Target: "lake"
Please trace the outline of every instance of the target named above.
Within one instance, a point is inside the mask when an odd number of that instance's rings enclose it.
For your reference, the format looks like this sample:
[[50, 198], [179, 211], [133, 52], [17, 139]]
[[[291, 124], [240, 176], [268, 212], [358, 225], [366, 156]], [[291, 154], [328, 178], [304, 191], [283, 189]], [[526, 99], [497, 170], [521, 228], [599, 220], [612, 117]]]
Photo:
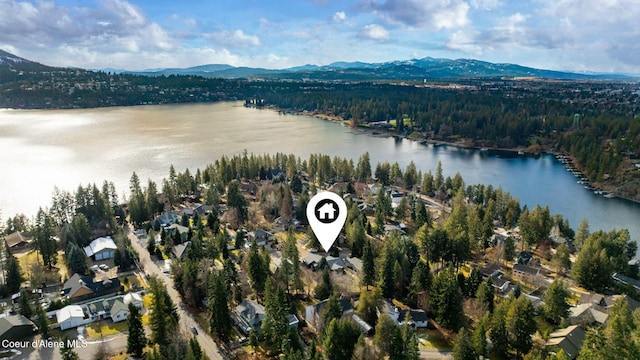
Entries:
[[544, 155], [539, 158], [498, 158], [479, 151], [448, 146], [426, 146], [414, 141], [372, 135], [366, 132], [352, 130], [340, 124], [309, 116], [281, 114], [275, 111], [245, 108], [240, 101], [210, 104], [123, 107], [71, 110], [0, 110], [0, 148], [2, 152], [2, 165], [0, 175], [0, 214], [3, 219], [20, 212], [34, 217], [39, 206], [48, 206], [54, 186], [73, 192], [81, 184], [96, 183], [99, 187], [104, 180], [113, 181], [121, 195], [127, 190], [132, 171], [136, 172], [145, 186], [148, 178], [158, 182], [167, 175], [171, 163], [179, 171], [189, 168], [192, 173], [224, 155], [241, 154], [245, 149], [250, 153], [293, 153], [305, 159], [313, 152], [357, 159], [363, 152], [369, 152], [374, 170], [377, 162], [396, 161], [403, 167], [413, 160], [423, 172], [431, 170], [434, 174], [438, 162], [442, 163], [445, 176], [452, 176], [459, 171], [466, 184], [483, 183], [501, 187], [531, 207], [536, 204], [549, 205], [552, 214], [562, 213], [575, 230], [583, 217], [589, 221], [591, 231], [628, 228], [634, 240], [640, 239], [640, 205], [619, 199], [608, 199], [586, 190], [553, 156]]

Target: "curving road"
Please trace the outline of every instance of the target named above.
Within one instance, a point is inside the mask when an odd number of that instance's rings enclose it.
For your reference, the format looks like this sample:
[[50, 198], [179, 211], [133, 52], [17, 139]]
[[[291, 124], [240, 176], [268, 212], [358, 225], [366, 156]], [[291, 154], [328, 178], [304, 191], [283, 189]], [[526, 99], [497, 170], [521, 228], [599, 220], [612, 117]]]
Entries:
[[163, 273], [159, 267], [152, 261], [146, 247], [146, 241], [140, 239], [131, 231], [129, 227], [125, 227], [125, 231], [131, 242], [132, 246], [139, 255], [140, 266], [142, 267], [147, 275], [154, 275], [164, 282], [168, 293], [172, 300], [178, 307], [178, 312], [180, 317], [179, 324], [180, 329], [186, 334], [191, 335], [190, 329], [193, 325], [198, 331], [197, 339], [202, 349], [210, 360], [221, 360], [226, 358], [220, 352], [218, 346], [209, 335], [183, 306], [182, 302], [178, 293], [174, 286], [172, 278]]

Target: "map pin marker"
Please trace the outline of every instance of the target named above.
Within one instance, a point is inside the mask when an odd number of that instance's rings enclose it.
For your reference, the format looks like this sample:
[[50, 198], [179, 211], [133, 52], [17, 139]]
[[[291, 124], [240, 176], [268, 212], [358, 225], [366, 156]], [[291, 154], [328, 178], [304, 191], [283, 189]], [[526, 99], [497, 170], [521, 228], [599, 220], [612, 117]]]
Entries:
[[345, 202], [338, 194], [329, 191], [325, 191], [316, 194], [308, 203], [306, 211], [308, 221], [314, 233], [324, 249], [328, 252], [338, 236], [347, 218], [347, 207]]

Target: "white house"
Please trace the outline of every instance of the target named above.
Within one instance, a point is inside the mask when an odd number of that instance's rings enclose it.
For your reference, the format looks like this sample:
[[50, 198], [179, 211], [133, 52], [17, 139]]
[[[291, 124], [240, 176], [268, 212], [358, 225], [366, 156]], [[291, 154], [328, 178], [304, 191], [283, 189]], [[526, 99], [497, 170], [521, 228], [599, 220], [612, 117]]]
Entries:
[[135, 307], [142, 308], [143, 306], [143, 300], [141, 296], [137, 293], [131, 292], [125, 295], [123, 299], [124, 304], [128, 306], [129, 303], [133, 303]]
[[86, 247], [83, 249], [88, 257], [93, 257], [96, 261], [109, 259], [114, 257], [117, 247], [115, 243], [112, 238], [108, 236], [109, 237], [100, 237], [94, 240]]
[[85, 321], [85, 318], [83, 310], [79, 305], [69, 305], [61, 309], [56, 312], [57, 323], [60, 325], [60, 329], [63, 330], [76, 327], [80, 325], [84, 325], [92, 320]]
[[127, 305], [125, 305], [122, 301], [118, 300], [116, 300], [113, 304], [110, 310], [110, 314], [111, 318], [114, 323], [126, 320], [129, 313]]

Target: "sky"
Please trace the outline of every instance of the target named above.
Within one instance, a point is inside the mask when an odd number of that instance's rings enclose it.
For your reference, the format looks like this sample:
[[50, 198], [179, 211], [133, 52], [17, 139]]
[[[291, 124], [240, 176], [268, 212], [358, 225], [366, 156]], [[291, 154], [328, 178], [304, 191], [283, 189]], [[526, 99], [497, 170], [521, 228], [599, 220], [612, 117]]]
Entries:
[[279, 69], [307, 64], [325, 65], [338, 61], [382, 62], [427, 57], [456, 59], [469, 58], [499, 63], [511, 63], [543, 69], [640, 74], [640, 0], [301, 0], [291, 1], [259, 0], [85, 0], [22, 1], [18, 0], [0, 0], [0, 49], [47, 65], [102, 69], [108, 68], [134, 70], [174, 67], [187, 67], [206, 64], [225, 64]]

